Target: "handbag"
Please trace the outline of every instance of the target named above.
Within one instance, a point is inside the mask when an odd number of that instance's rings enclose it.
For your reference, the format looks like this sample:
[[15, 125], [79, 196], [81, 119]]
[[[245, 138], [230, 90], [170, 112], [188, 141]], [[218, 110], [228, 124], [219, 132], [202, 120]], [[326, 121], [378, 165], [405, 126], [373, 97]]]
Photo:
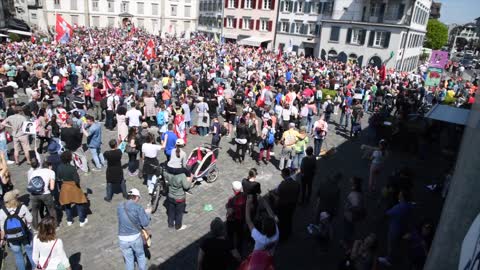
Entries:
[[52, 247], [46, 260], [43, 265], [44, 266], [39, 266], [41, 265], [37, 264], [36, 269], [47, 269], [49, 262], [51, 256], [54, 248], [56, 244], [58, 239], [56, 239]]
[[7, 143], [11, 142], [13, 141], [13, 137], [11, 135], [8, 131], [5, 131], [5, 135]]
[[145, 246], [149, 248], [151, 245], [151, 236], [149, 232], [146, 229], [142, 228], [133, 222], [130, 217], [126, 209], [126, 203], [124, 203], [124, 210], [127, 217], [131, 224], [138, 229], [142, 238], [144, 245]]

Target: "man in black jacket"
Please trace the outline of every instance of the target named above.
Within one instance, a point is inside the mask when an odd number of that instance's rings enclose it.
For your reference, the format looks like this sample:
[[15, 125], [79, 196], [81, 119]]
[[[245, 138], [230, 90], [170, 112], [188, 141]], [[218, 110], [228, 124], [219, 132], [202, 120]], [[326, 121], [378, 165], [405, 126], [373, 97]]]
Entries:
[[282, 170], [282, 176], [284, 179], [279, 185], [277, 189], [277, 200], [278, 210], [277, 208], [279, 222], [280, 240], [282, 242], [286, 241], [290, 237], [292, 230], [292, 221], [298, 199], [300, 188], [299, 183], [294, 179], [290, 169], [286, 168]]

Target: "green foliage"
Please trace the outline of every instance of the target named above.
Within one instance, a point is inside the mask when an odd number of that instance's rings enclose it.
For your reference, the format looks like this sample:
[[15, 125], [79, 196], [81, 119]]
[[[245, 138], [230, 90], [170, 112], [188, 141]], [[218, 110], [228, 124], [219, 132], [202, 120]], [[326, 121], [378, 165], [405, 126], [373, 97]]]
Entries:
[[21, 40], [21, 38], [18, 34], [14, 33], [9, 33], [9, 39], [13, 42], [17, 42]]
[[329, 96], [333, 99], [336, 96], [337, 92], [336, 90], [332, 90], [325, 88], [322, 90], [322, 96], [324, 100], [326, 96], [329, 95], [331, 95]]
[[448, 28], [446, 25], [435, 19], [431, 19], [428, 21], [427, 28], [425, 47], [437, 50], [442, 48], [448, 41]]

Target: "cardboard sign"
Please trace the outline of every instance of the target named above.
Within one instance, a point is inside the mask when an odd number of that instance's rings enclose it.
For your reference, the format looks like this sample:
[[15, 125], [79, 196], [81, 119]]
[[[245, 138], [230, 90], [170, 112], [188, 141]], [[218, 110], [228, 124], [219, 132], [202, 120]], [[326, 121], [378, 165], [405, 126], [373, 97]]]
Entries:
[[430, 67], [427, 70], [427, 76], [425, 81], [425, 85], [428, 86], [438, 86], [440, 83], [443, 71], [444, 70], [440, 68]]
[[34, 135], [36, 134], [36, 124], [35, 122], [31, 122], [25, 121], [27, 122], [23, 122], [22, 129], [22, 130], [25, 134], [29, 134]]

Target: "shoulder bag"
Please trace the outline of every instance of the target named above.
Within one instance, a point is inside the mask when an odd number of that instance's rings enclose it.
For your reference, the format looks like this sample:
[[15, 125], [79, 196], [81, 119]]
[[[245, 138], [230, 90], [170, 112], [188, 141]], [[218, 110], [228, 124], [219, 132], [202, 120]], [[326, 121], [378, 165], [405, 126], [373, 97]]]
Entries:
[[138, 229], [141, 235], [144, 245], [145, 246], [149, 248], [151, 245], [151, 236], [149, 232], [145, 229], [138, 225], [133, 222], [128, 213], [126, 209], [126, 203], [124, 203], [124, 210], [127, 217], [131, 224]]
[[43, 266], [40, 266], [40, 264], [37, 264], [36, 269], [47, 269], [49, 262], [50, 259], [54, 248], [56, 244], [58, 239], [56, 239], [53, 245], [45, 262], [44, 262]]

